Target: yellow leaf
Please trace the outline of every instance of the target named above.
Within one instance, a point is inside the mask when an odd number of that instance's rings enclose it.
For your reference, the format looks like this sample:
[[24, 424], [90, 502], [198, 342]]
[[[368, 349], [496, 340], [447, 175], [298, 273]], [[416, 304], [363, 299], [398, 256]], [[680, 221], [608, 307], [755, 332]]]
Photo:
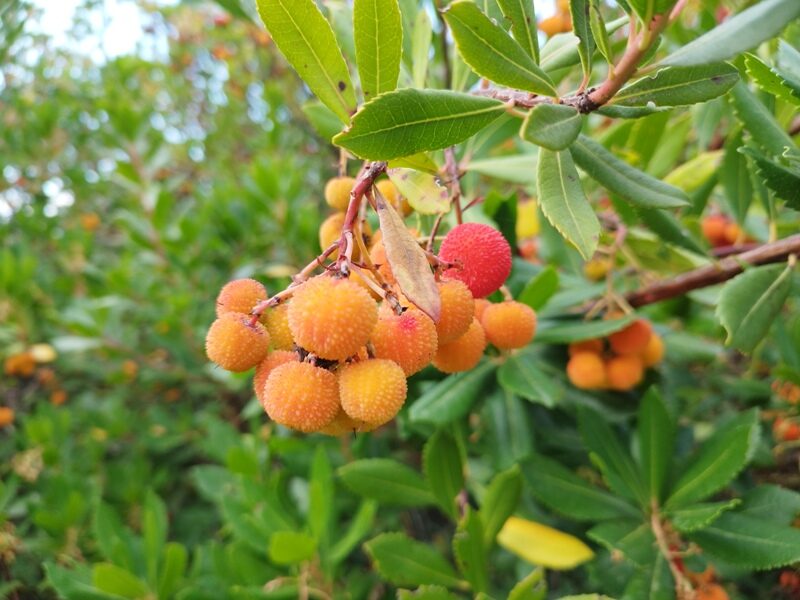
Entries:
[[677, 187], [688, 193], [690, 193], [700, 188], [715, 172], [718, 168], [722, 158], [722, 150], [703, 152], [685, 163], [679, 166], [671, 172], [664, 178], [664, 182]]
[[434, 214], [446, 211], [450, 204], [447, 189], [439, 183], [438, 178], [430, 174], [411, 169], [401, 168], [390, 168], [387, 172], [388, 176], [400, 192], [408, 201], [415, 211], [422, 214]]
[[540, 565], [552, 569], [571, 569], [593, 558], [593, 551], [579, 539], [575, 537], [539, 523], [512, 516], [505, 523], [498, 536], [498, 542], [502, 547], [534, 565]]

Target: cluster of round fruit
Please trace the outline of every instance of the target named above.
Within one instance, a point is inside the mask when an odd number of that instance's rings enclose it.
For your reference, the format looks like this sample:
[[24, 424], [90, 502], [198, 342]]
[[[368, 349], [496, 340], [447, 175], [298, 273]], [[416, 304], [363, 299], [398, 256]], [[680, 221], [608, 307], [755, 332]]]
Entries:
[[[445, 374], [471, 370], [479, 363], [488, 342], [503, 351], [528, 345], [535, 333], [536, 315], [530, 307], [512, 300], [492, 303], [484, 298], [500, 288], [511, 271], [510, 245], [497, 230], [485, 225], [466, 224], [453, 228], [442, 242], [438, 259], [447, 266], [437, 283], [441, 307], [438, 323], [406, 299], [392, 278], [386, 276], [394, 302], [384, 301], [379, 304], [365, 286], [337, 271], [323, 273], [295, 286], [289, 299], [259, 313], [253, 309], [268, 298], [263, 284], [248, 278], [226, 283], [217, 299], [217, 318], [208, 331], [205, 348], [210, 359], [223, 368], [238, 373], [255, 367], [254, 390], [267, 414], [277, 423], [301, 431], [341, 435], [355, 431], [370, 431], [392, 420], [406, 401], [407, 378], [430, 364]], [[381, 273], [391, 273], [389, 263], [374, 264]], [[359, 269], [358, 274], [369, 278], [370, 270]]]
[[628, 391], [642, 382], [646, 368], [659, 364], [664, 354], [664, 345], [659, 335], [653, 331], [650, 322], [644, 319], [637, 319], [623, 329], [612, 334], [605, 339], [592, 339], [570, 344], [568, 348], [570, 358], [567, 364], [567, 375], [571, 383], [581, 389], [591, 390], [608, 389], [619, 391]]
[[732, 220], [726, 215], [720, 213], [716, 213], [704, 217], [701, 222], [701, 228], [703, 235], [711, 246], [714, 248], [724, 247], [734, 245], [743, 241], [743, 232], [737, 223]]

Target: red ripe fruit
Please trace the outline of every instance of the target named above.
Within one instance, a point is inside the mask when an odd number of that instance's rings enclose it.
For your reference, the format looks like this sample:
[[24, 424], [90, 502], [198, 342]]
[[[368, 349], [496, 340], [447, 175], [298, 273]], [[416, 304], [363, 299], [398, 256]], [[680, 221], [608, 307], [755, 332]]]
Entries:
[[510, 274], [512, 262], [510, 246], [500, 232], [487, 225], [475, 223], [465, 223], [455, 227], [447, 234], [440, 247], [439, 258], [447, 262], [457, 262], [461, 265], [444, 271], [446, 277], [460, 280], [466, 284], [474, 297], [479, 298], [487, 296], [500, 288]]

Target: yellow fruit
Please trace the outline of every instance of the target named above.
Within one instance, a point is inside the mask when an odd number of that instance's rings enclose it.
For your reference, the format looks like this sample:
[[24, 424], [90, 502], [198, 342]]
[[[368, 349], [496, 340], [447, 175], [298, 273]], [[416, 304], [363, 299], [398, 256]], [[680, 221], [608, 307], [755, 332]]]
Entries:
[[15, 418], [15, 411], [9, 407], [0, 407], [0, 428], [10, 425], [14, 422]]
[[599, 355], [593, 352], [576, 352], [570, 359], [567, 364], [566, 372], [571, 383], [576, 387], [587, 390], [598, 389], [602, 389], [607, 384], [605, 365]]
[[408, 216], [413, 210], [408, 201], [404, 198], [391, 180], [387, 179], [384, 179], [377, 182], [376, 187], [381, 194], [403, 217]]
[[661, 362], [663, 358], [665, 350], [663, 341], [661, 337], [653, 332], [648, 343], [641, 355], [641, 357], [645, 367], [651, 367]]
[[484, 309], [481, 321], [488, 341], [499, 349], [505, 350], [521, 348], [530, 343], [534, 336], [537, 322], [536, 315], [533, 309], [522, 303], [514, 301], [504, 301], [504, 302], [492, 304]]
[[218, 316], [231, 312], [248, 314], [257, 303], [267, 299], [267, 292], [264, 286], [260, 283], [252, 279], [237, 279], [229, 282], [222, 287], [216, 301], [216, 312]]
[[[320, 225], [319, 236], [320, 249], [325, 250], [332, 244], [336, 242], [340, 239], [345, 219], [345, 213], [338, 212], [331, 215]], [[354, 231], [354, 236], [363, 235], [369, 236], [371, 230], [367, 221], [362, 224], [356, 224]], [[354, 243], [352, 255], [353, 260], [358, 261], [360, 258], [360, 250], [354, 237]], [[338, 250], [329, 255], [332, 259], [338, 257]]]
[[336, 376], [325, 369], [307, 363], [295, 362], [288, 362], [273, 369], [266, 380], [263, 393], [264, 398], [263, 405], [266, 412], [272, 420], [289, 428], [308, 433], [318, 431], [330, 424], [339, 412], [338, 385]]
[[345, 365], [339, 371], [339, 387], [341, 406], [348, 416], [375, 426], [385, 424], [396, 416], [405, 401], [407, 390], [405, 374], [398, 364], [390, 360], [376, 358]]
[[209, 359], [224, 369], [235, 372], [241, 372], [246, 371], [255, 366], [265, 358], [268, 352], [270, 340], [269, 333], [261, 323], [250, 324], [251, 317], [245, 314], [233, 312], [223, 314], [211, 325], [206, 338], [206, 353]]
[[586, 262], [583, 268], [584, 274], [590, 281], [599, 281], [606, 277], [607, 274], [611, 268], [612, 264], [610, 260], [606, 258], [595, 258], [597, 259], [592, 259]]
[[394, 361], [402, 368], [406, 376], [410, 376], [430, 364], [438, 347], [438, 339], [435, 326], [432, 320], [419, 309], [411, 308], [398, 315], [387, 305], [382, 305], [377, 323], [372, 333], [371, 340], [376, 358], [387, 359]]
[[440, 345], [448, 343], [460, 337], [469, 329], [475, 314], [474, 300], [468, 287], [462, 282], [458, 280], [444, 280], [437, 283], [441, 300], [441, 312], [440, 319], [436, 326], [439, 341]]
[[643, 380], [644, 368], [642, 360], [639, 356], [629, 354], [617, 356], [608, 360], [606, 364], [606, 375], [609, 388], [619, 391], [626, 391], [631, 389], [637, 385]]
[[442, 372], [451, 373], [467, 371], [475, 367], [482, 357], [486, 344], [484, 329], [475, 317], [464, 334], [455, 340], [440, 346], [433, 361], [433, 365]]
[[478, 298], [474, 300], [474, 317], [480, 321], [484, 312], [487, 307], [491, 305], [490, 301], [484, 298]]
[[386, 255], [385, 247], [382, 241], [377, 241], [372, 246], [370, 253], [370, 259], [377, 268], [378, 271], [385, 281], [391, 285], [395, 285], [397, 282], [394, 276]]
[[568, 349], [569, 356], [571, 357], [580, 352], [589, 352], [597, 354], [602, 354], [604, 347], [603, 339], [589, 339], [569, 344]]
[[289, 324], [295, 343], [306, 350], [324, 359], [343, 360], [357, 353], [359, 349], [367, 343], [377, 320], [378, 313], [377, 304], [362, 287], [346, 278], [339, 278], [323, 275], [309, 280], [295, 293], [289, 305]]
[[299, 358], [296, 352], [281, 350], [277, 350], [272, 352], [262, 361], [257, 366], [255, 372], [253, 382], [254, 393], [261, 404], [264, 405], [264, 386], [268, 377], [273, 370], [279, 366], [291, 362], [298, 362]]
[[288, 304], [281, 304], [277, 306], [269, 309], [262, 315], [261, 320], [265, 325], [270, 334], [271, 343], [273, 348], [277, 350], [292, 350], [294, 343], [288, 321]]
[[320, 433], [336, 437], [351, 435], [355, 433], [371, 431], [376, 427], [349, 417], [341, 408], [331, 423], [319, 430]]
[[549, 37], [551, 37], [559, 33], [567, 32], [571, 30], [571, 20], [569, 15], [557, 14], [541, 20], [537, 27]]
[[637, 319], [625, 328], [610, 335], [608, 339], [611, 349], [618, 354], [638, 354], [644, 351], [652, 335], [652, 328], [648, 320], [642, 319]]
[[533, 237], [539, 234], [540, 228], [537, 203], [533, 200], [523, 201], [517, 204], [516, 236], [521, 239]]
[[327, 204], [336, 210], [344, 212], [348, 207], [350, 197], [350, 193], [355, 183], [355, 178], [344, 176], [346, 177], [334, 177], [327, 182], [324, 191], [324, 196]]

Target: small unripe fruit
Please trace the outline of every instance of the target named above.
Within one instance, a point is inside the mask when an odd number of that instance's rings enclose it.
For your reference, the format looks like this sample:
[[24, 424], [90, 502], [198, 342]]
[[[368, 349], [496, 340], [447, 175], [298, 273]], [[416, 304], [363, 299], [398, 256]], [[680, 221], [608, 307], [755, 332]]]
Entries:
[[704, 236], [711, 246], [716, 247], [723, 246], [728, 244], [726, 233], [726, 228], [730, 221], [723, 215], [716, 214], [707, 216], [701, 220], [701, 229]]
[[460, 280], [466, 284], [474, 297], [484, 297], [499, 289], [510, 274], [512, 262], [510, 246], [500, 232], [487, 225], [475, 223], [465, 223], [455, 227], [447, 234], [440, 247], [439, 258], [447, 262], [458, 262], [461, 266], [447, 269], [444, 274], [447, 278]]
[[279, 350], [292, 350], [294, 343], [288, 321], [288, 304], [281, 304], [273, 308], [269, 308], [262, 316], [261, 320], [265, 325], [270, 334], [272, 348]]
[[647, 345], [641, 355], [641, 357], [645, 367], [650, 367], [654, 366], [662, 361], [665, 352], [664, 345], [662, 338], [654, 332], [650, 338]]
[[376, 426], [386, 423], [396, 416], [406, 399], [407, 389], [405, 374], [398, 364], [390, 360], [377, 358], [344, 365], [339, 372], [339, 389], [342, 409], [352, 418]]
[[251, 316], [236, 312], [230, 312], [222, 315], [212, 323], [206, 338], [206, 352], [209, 359], [224, 369], [234, 372], [241, 372], [246, 371], [255, 366], [265, 358], [268, 352], [270, 340], [269, 333], [261, 323], [257, 322], [251, 325]]
[[781, 417], [777, 417], [773, 423], [773, 437], [778, 441], [795, 441], [800, 439], [800, 426], [796, 423], [787, 420]]
[[331, 215], [324, 220], [320, 226], [319, 233], [319, 242], [321, 250], [325, 250], [332, 244], [340, 239], [342, 227], [344, 226], [345, 214], [340, 211]]
[[712, 583], [703, 585], [695, 590], [695, 600], [729, 600], [729, 596], [723, 587], [718, 584]]
[[378, 312], [376, 303], [362, 287], [348, 279], [322, 275], [309, 280], [296, 291], [289, 305], [289, 324], [295, 344], [325, 359], [336, 360], [343, 360], [357, 353], [359, 349], [367, 343], [377, 320]]
[[569, 344], [568, 349], [569, 356], [571, 357], [580, 352], [589, 352], [597, 354], [601, 354], [604, 349], [603, 339], [595, 339], [584, 340]]
[[264, 405], [264, 386], [271, 372], [277, 367], [290, 362], [298, 362], [299, 358], [296, 352], [282, 350], [278, 350], [271, 353], [262, 361], [257, 365], [254, 375], [253, 386], [255, 395], [261, 404]]
[[8, 407], [0, 407], [0, 428], [5, 427], [10, 425], [14, 422], [15, 418], [15, 412], [12, 408]]
[[392, 181], [388, 179], [384, 179], [377, 182], [376, 187], [381, 194], [402, 216], [406, 216], [410, 214], [412, 210], [411, 206], [406, 199], [402, 197], [399, 191]]
[[264, 286], [258, 281], [251, 279], [237, 279], [229, 282], [222, 287], [216, 301], [216, 315], [220, 316], [226, 313], [232, 312], [248, 314], [254, 308], [257, 303], [267, 299], [267, 292]]
[[484, 298], [478, 298], [474, 300], [474, 317], [480, 321], [484, 312], [487, 307], [491, 305], [490, 301]]
[[566, 370], [568, 378], [573, 385], [578, 388], [588, 390], [602, 389], [607, 385], [605, 364], [599, 355], [593, 352], [577, 352], [572, 355], [567, 364]]
[[551, 37], [559, 33], [567, 32], [571, 30], [571, 20], [568, 15], [557, 14], [544, 19], [538, 23], [538, 28], [549, 37]]
[[590, 281], [598, 281], [604, 278], [611, 268], [612, 264], [610, 260], [606, 258], [595, 258], [597, 259], [592, 259], [586, 262], [583, 268], [584, 274]]
[[391, 285], [395, 285], [397, 282], [387, 258], [385, 247], [382, 241], [378, 241], [372, 245], [370, 252], [370, 259], [377, 268], [378, 271], [385, 281]]
[[515, 231], [518, 238], [523, 239], [532, 237], [539, 234], [540, 228], [537, 204], [534, 200], [529, 200], [518, 203], [517, 208], [517, 219], [515, 227]]
[[273, 369], [266, 381], [263, 394], [264, 398], [263, 406], [271, 419], [284, 426], [307, 433], [319, 431], [333, 421], [339, 410], [337, 377], [331, 372], [308, 363], [288, 362]]
[[415, 308], [411, 308], [398, 315], [387, 305], [383, 305], [379, 312], [379, 318], [371, 336], [375, 357], [394, 361], [402, 368], [406, 376], [410, 376], [419, 371], [431, 362], [438, 347], [438, 338], [435, 325], [431, 319], [421, 311]]
[[622, 355], [610, 358], [606, 364], [606, 375], [609, 388], [619, 391], [627, 391], [638, 385], [642, 381], [644, 373], [644, 366], [640, 357], [635, 355]]
[[742, 231], [738, 224], [732, 222], [725, 225], [724, 233], [725, 241], [727, 245], [733, 245], [737, 243], [742, 235]]
[[474, 318], [475, 310], [473, 297], [466, 285], [458, 280], [446, 280], [437, 283], [441, 301], [440, 319], [436, 326], [439, 344], [448, 343], [462, 336], [470, 326]]
[[446, 373], [453, 373], [467, 371], [473, 368], [479, 363], [486, 346], [486, 339], [484, 330], [478, 320], [473, 317], [472, 323], [464, 334], [455, 340], [445, 344], [441, 344], [433, 361], [433, 365], [439, 370]]
[[320, 433], [336, 437], [344, 436], [362, 432], [372, 431], [375, 427], [364, 422], [353, 419], [346, 414], [344, 410], [340, 409], [333, 421], [318, 431]]
[[327, 204], [336, 210], [344, 212], [348, 207], [350, 197], [350, 193], [355, 184], [355, 178], [345, 176], [343, 177], [334, 177], [327, 182], [324, 191], [324, 196]]
[[537, 322], [535, 312], [528, 306], [522, 303], [514, 301], [504, 301], [504, 302], [492, 304], [484, 310], [481, 320], [488, 341], [500, 350], [507, 350], [521, 348], [527, 345], [534, 337]]
[[642, 319], [637, 319], [623, 329], [619, 331], [612, 333], [608, 338], [611, 349], [618, 354], [639, 354], [643, 352], [647, 346], [652, 336], [652, 327], [648, 320]]

